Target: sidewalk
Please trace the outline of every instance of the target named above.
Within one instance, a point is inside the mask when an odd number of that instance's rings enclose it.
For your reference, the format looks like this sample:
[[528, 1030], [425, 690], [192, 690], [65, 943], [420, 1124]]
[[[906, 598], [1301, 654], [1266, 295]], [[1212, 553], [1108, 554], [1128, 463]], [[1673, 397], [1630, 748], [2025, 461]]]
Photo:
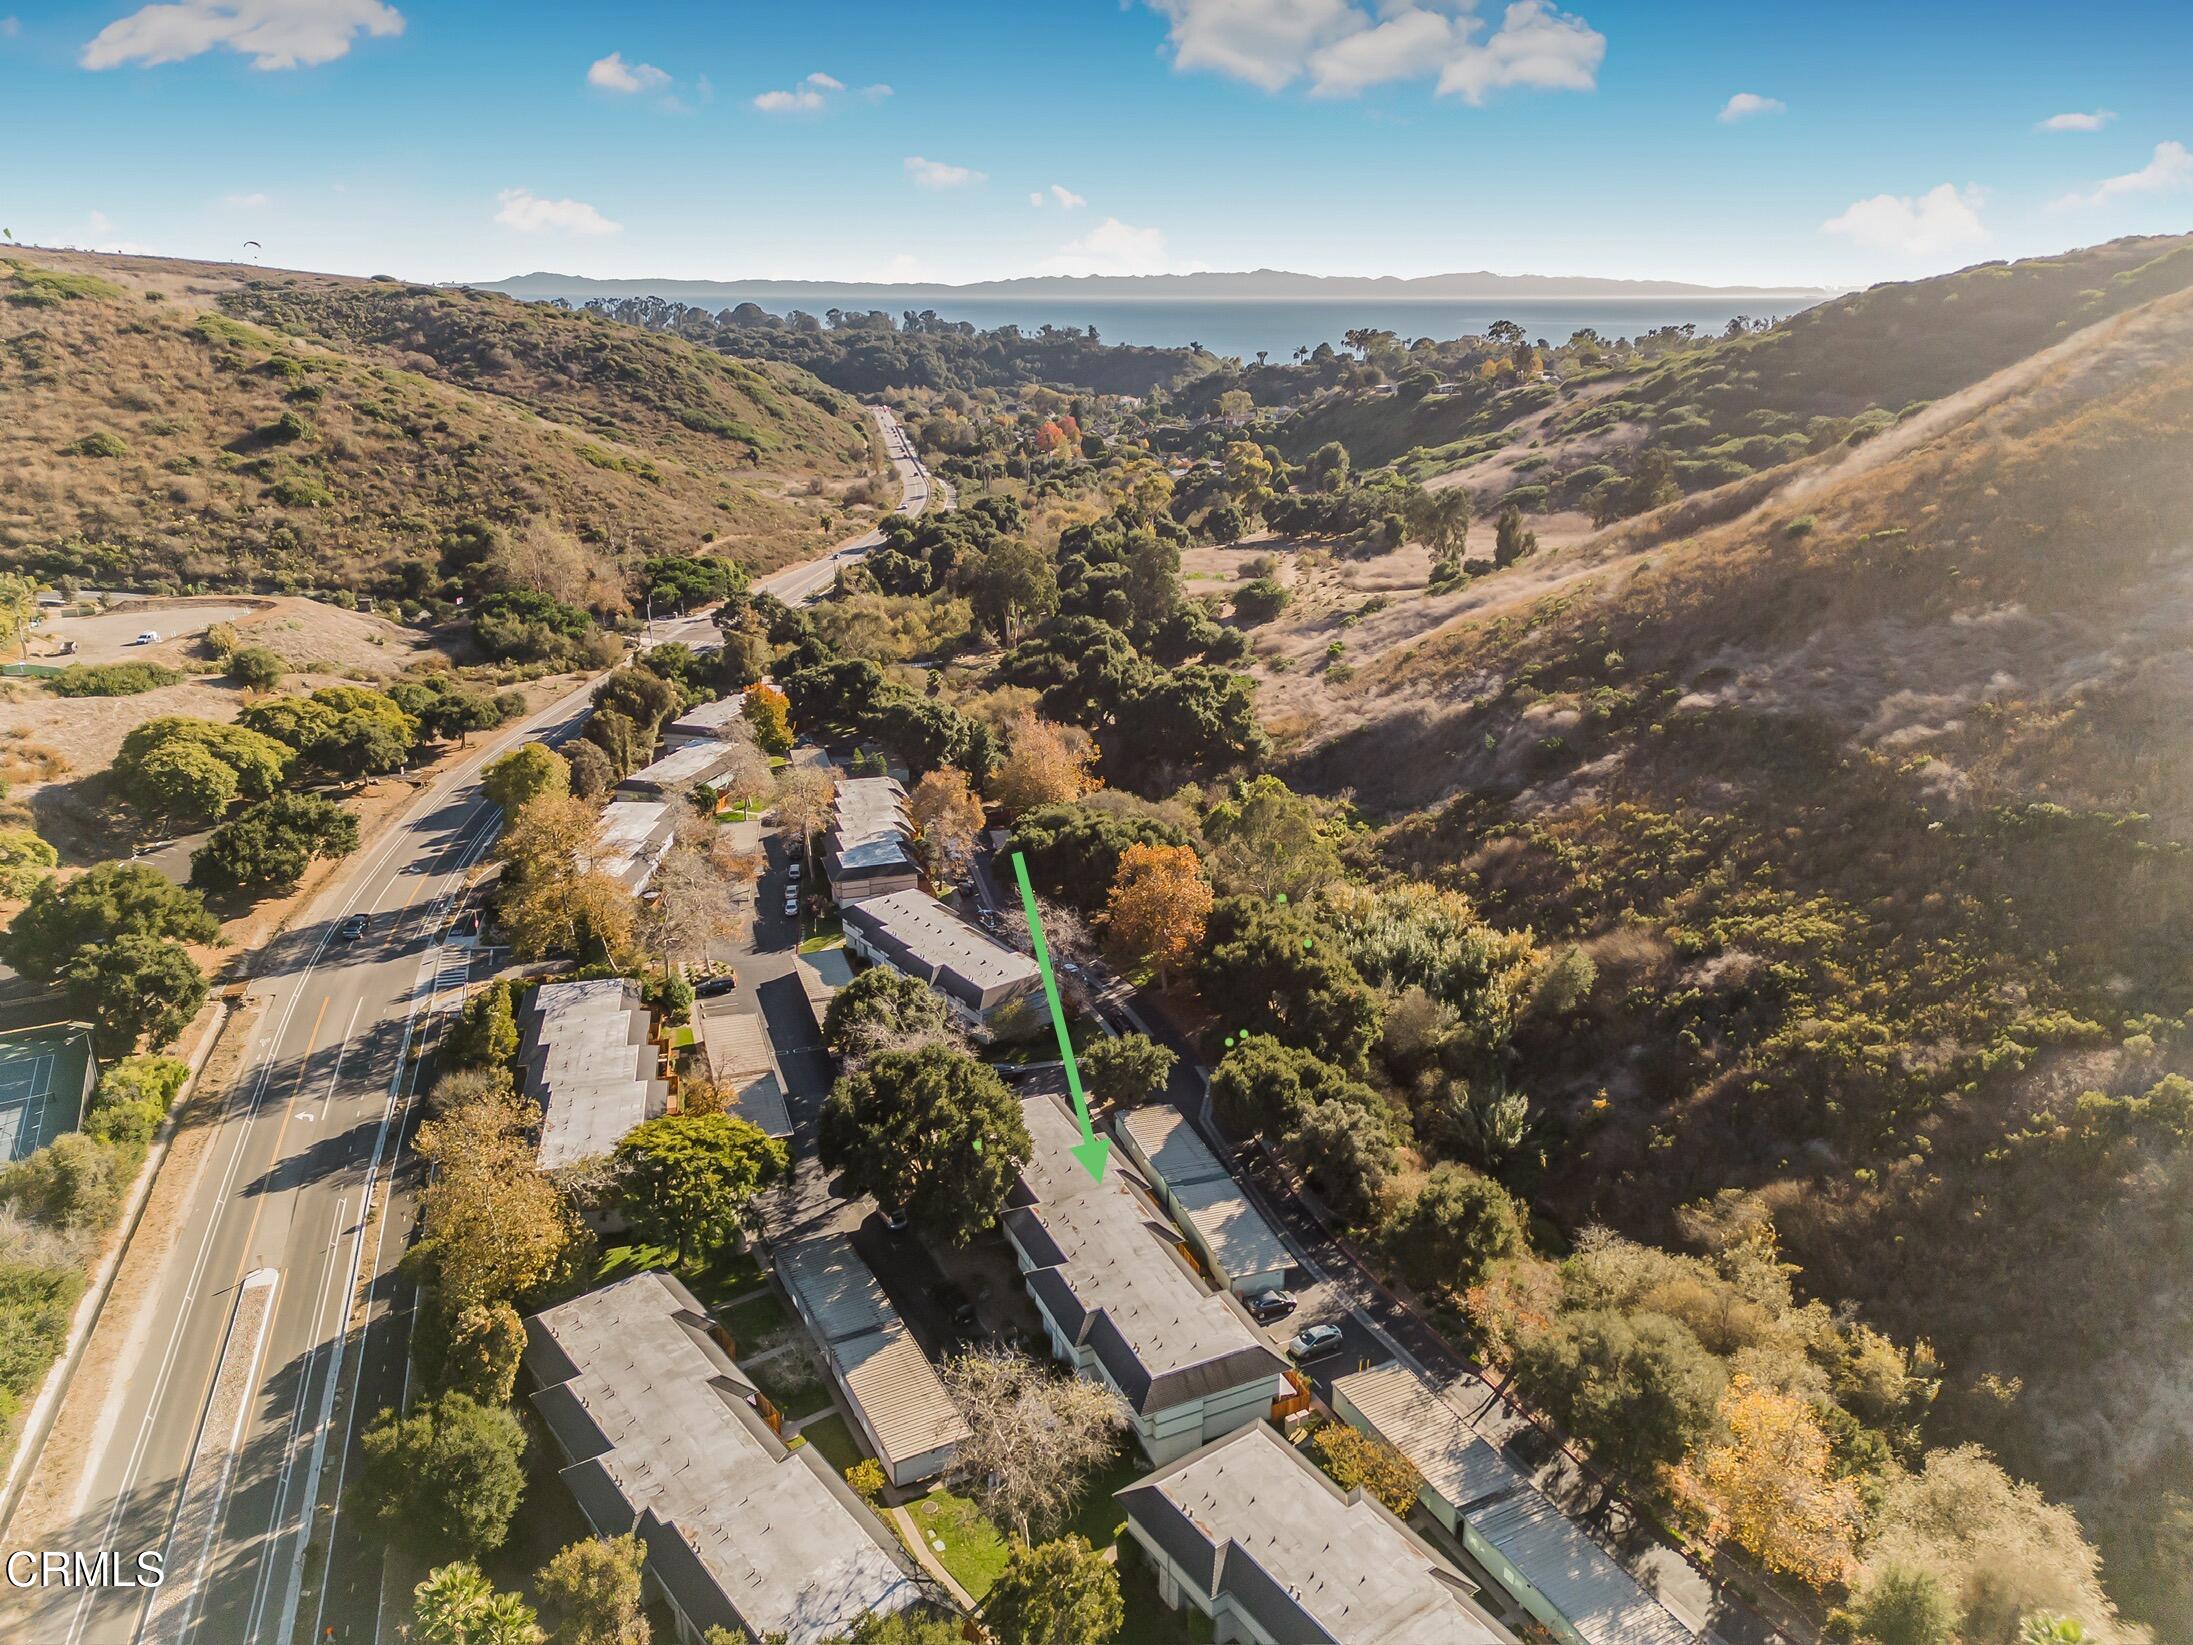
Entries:
[[972, 1612], [977, 1609], [977, 1602], [949, 1573], [935, 1558], [920, 1531], [904, 1507], [891, 1507], [885, 1510], [924, 1572], [941, 1585], [965, 1611]]

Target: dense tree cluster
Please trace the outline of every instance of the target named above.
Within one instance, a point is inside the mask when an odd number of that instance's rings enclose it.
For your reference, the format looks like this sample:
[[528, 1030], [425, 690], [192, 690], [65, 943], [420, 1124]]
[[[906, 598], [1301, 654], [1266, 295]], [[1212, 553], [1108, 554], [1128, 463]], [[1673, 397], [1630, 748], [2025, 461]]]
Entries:
[[651, 297], [593, 301], [586, 306], [617, 320], [667, 331], [745, 358], [773, 359], [802, 367], [833, 387], [861, 397], [899, 389], [959, 390], [1028, 384], [1066, 384], [1114, 394], [1143, 394], [1208, 369], [1216, 360], [1199, 348], [1171, 349], [1103, 344], [1095, 328], [1040, 327], [1029, 333], [1012, 324], [986, 331], [927, 312], [844, 311], [776, 316], [749, 302], [716, 312]]
[[913, 1050], [880, 1052], [836, 1082], [821, 1112], [817, 1140], [824, 1165], [844, 1172], [849, 1191], [873, 1193], [885, 1206], [904, 1213], [928, 1238], [959, 1245], [994, 1223], [1032, 1147], [1020, 1105], [991, 1068], [951, 1045], [931, 1044]]

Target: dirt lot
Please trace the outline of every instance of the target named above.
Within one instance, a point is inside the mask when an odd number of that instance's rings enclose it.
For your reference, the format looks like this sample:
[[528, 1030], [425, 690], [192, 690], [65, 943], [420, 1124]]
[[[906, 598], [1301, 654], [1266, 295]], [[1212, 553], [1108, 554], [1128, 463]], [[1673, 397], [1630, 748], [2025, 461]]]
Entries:
[[299, 670], [284, 682], [284, 690], [307, 690], [324, 684], [385, 679], [439, 654], [431, 636], [378, 617], [300, 598], [128, 600], [94, 616], [51, 617], [31, 644], [32, 660], [52, 660], [59, 638], [79, 637], [79, 651], [68, 662], [112, 660], [93, 651], [149, 629], [163, 634], [159, 645], [119, 648], [119, 656], [163, 664], [198, 676], [176, 685], [126, 697], [57, 697], [33, 680], [0, 681], [0, 775], [10, 783], [10, 809], [28, 808], [41, 832], [72, 862], [112, 855], [114, 842], [100, 821], [96, 796], [77, 793], [78, 784], [108, 768], [128, 731], [156, 717], [179, 715], [229, 722], [237, 716], [248, 695], [216, 672], [200, 638], [214, 622], [234, 623], [241, 643], [270, 648]]
[[[215, 596], [195, 598], [126, 598], [90, 614], [49, 615], [28, 643], [33, 662], [101, 663], [122, 660], [153, 662], [191, 672], [211, 666], [200, 637], [217, 622], [233, 624], [243, 645], [265, 646], [301, 668], [336, 677], [389, 675], [400, 672], [433, 646], [428, 636], [381, 617], [299, 597], [258, 598]], [[143, 647], [131, 644], [138, 632], [159, 632], [160, 642]], [[74, 655], [60, 656], [65, 641], [77, 643]]]
[[[162, 602], [127, 600], [97, 614], [51, 616], [39, 626], [28, 647], [33, 660], [93, 664], [130, 660], [182, 666], [190, 653], [187, 643], [216, 622], [237, 623], [256, 614], [254, 605], [218, 601]], [[160, 640], [148, 646], [134, 643], [141, 632], [158, 633]]]

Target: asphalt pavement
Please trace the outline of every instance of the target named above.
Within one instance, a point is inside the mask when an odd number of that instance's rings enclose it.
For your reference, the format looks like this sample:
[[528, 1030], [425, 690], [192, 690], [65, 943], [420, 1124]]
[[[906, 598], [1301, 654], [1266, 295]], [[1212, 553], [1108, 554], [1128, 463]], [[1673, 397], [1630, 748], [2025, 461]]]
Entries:
[[[189, 1209], [142, 1308], [106, 1315], [95, 1329], [120, 1340], [116, 1375], [103, 1387], [71, 1387], [68, 1402], [96, 1401], [96, 1435], [87, 1458], [40, 1457], [34, 1487], [63, 1495], [70, 1518], [45, 1546], [71, 1551], [164, 1552], [167, 1578], [158, 1588], [52, 1585], [4, 1594], [0, 1638], [49, 1645], [287, 1645], [296, 1640], [391, 1638], [398, 1617], [383, 1614], [380, 1537], [358, 1526], [341, 1493], [356, 1468], [356, 1433], [376, 1410], [406, 1398], [410, 1299], [397, 1270], [415, 1209], [404, 1151], [419, 1048], [475, 961], [437, 940], [452, 904], [499, 829], [500, 815], [478, 790], [481, 767], [513, 745], [567, 735], [587, 709], [591, 680], [431, 781], [382, 837], [324, 889], [265, 957], [250, 987], [254, 1041], [190, 1163]], [[758, 580], [756, 587], [797, 603], [830, 586], [839, 564], [881, 541], [873, 532], [823, 559]], [[887, 411], [874, 407], [913, 513], [931, 493]], [[705, 639], [712, 627], [706, 617], [656, 624], [656, 639]], [[365, 938], [345, 942], [336, 929], [352, 911], [371, 916]]]

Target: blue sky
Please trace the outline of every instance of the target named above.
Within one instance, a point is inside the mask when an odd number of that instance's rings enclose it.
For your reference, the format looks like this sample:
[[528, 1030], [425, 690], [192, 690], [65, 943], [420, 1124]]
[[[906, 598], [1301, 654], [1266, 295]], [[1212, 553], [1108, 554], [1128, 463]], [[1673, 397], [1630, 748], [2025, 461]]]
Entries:
[[539, 268], [595, 275], [967, 280], [1020, 274], [1246, 268], [1410, 275], [1464, 269], [1678, 278], [1721, 283], [1857, 284], [2188, 225], [2193, 218], [2193, 9], [2180, 4], [1770, 6], [1635, 0], [1482, 0], [948, 0], [944, 3], [514, 5], [482, 0], [195, 0], [48, 5], [0, 3], [0, 222], [20, 240], [236, 259], [256, 239], [268, 264], [428, 279], [487, 279]]

